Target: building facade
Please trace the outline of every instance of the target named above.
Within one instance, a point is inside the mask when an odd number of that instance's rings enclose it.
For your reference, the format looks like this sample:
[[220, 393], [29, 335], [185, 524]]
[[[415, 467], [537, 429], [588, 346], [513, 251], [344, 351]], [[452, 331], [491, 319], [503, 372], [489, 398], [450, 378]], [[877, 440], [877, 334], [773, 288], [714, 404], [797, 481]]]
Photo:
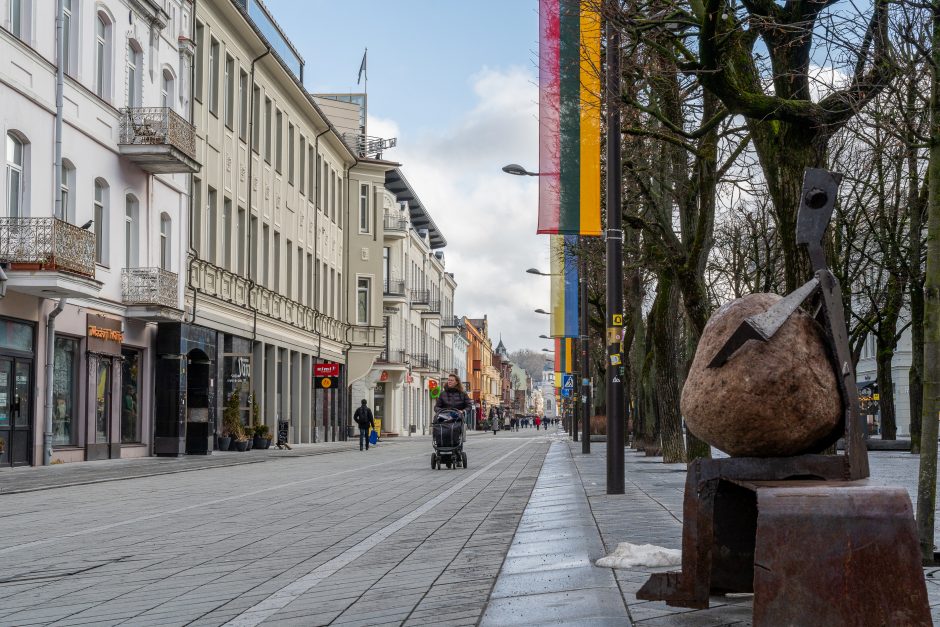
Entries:
[[190, 191], [190, 175], [200, 169], [190, 117], [190, 77], [194, 52], [191, 30], [193, 5], [189, 0], [135, 0], [63, 1], [61, 39], [57, 39], [57, 3], [37, 0], [2, 0], [0, 92], [5, 175], [0, 183], [0, 260], [6, 269], [6, 294], [0, 303], [0, 466], [146, 456], [151, 452], [155, 416], [154, 365], [158, 322], [180, 320]]
[[392, 436], [428, 433], [433, 410], [433, 402], [429, 393], [431, 384], [440, 385], [444, 377], [457, 368], [454, 345], [460, 324], [452, 312], [456, 285], [454, 275], [446, 271], [444, 251], [446, 240], [435, 224], [427, 209], [399, 168], [386, 173], [385, 185], [387, 190], [382, 214], [383, 242], [382, 258], [383, 314], [386, 337], [385, 348], [370, 373], [354, 391], [354, 395], [372, 402], [383, 432]]
[[467, 354], [467, 367], [470, 385], [468, 391], [477, 406], [477, 420], [481, 421], [487, 417], [490, 409], [499, 406], [501, 399], [501, 391], [500, 372], [494, 365], [494, 355], [492, 342], [489, 336], [488, 318], [485, 314], [483, 318], [474, 319], [465, 317], [463, 321], [469, 343]]

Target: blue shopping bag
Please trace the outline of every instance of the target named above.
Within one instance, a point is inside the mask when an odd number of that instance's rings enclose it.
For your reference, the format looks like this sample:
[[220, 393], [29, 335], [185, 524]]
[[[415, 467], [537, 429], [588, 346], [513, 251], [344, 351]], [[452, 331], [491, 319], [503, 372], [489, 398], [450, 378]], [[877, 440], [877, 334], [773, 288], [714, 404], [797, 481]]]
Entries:
[[378, 440], [378, 435], [377, 431], [373, 429], [370, 434], [369, 437], [369, 441], [371, 445], [376, 445]]

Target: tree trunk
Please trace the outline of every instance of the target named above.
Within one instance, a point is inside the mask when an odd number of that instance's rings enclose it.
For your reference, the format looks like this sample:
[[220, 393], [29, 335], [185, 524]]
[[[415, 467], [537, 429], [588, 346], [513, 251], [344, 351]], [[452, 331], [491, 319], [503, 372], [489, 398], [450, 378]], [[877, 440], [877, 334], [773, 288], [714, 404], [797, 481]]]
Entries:
[[661, 273], [658, 278], [657, 292], [650, 315], [652, 335], [652, 351], [654, 360], [655, 404], [660, 424], [664, 463], [686, 462], [686, 456], [679, 403], [680, 397], [680, 385], [678, 369], [680, 367], [681, 353], [679, 333], [680, 321], [677, 314], [681, 311], [679, 293], [671, 278]]
[[877, 328], [876, 339], [876, 355], [877, 377], [880, 398], [879, 403], [881, 419], [881, 436], [883, 440], [895, 440], [897, 429], [892, 364], [898, 341], [897, 326], [903, 304], [905, 280], [892, 273], [887, 280], [885, 301]]
[[930, 128], [930, 145], [928, 171], [927, 250], [924, 290], [924, 386], [920, 460], [917, 503], [917, 523], [923, 560], [933, 562], [937, 467], [937, 450], [938, 416], [940, 412], [940, 0], [932, 0]]
[[797, 247], [795, 240], [797, 215], [800, 203], [804, 172], [807, 167], [825, 167], [826, 138], [808, 125], [796, 125], [785, 122], [747, 119], [748, 125], [773, 204], [773, 213], [783, 259], [786, 292], [791, 292], [811, 278], [807, 255]]
[[[923, 205], [918, 187], [917, 155], [916, 138], [910, 135], [907, 140], [908, 148], [907, 162], [909, 180], [908, 199], [909, 231], [908, 264], [911, 273], [909, 304], [911, 319], [911, 347], [912, 359], [909, 374], [909, 389], [911, 454], [919, 454], [920, 450], [923, 396], [924, 342], [924, 291], [921, 259], [923, 248]], [[916, 98], [915, 83], [911, 81], [909, 100]]]

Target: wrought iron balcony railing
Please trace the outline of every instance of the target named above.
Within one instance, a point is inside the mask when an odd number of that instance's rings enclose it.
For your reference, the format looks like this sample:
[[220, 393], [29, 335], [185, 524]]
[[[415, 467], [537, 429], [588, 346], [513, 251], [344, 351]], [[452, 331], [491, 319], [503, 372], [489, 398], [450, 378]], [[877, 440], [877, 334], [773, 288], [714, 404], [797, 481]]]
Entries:
[[372, 136], [368, 136], [356, 133], [344, 133], [342, 137], [347, 146], [360, 157], [365, 158], [374, 158], [381, 159], [384, 150], [397, 146], [397, 138], [383, 138]]
[[462, 327], [461, 318], [457, 316], [448, 315], [443, 317], [441, 324], [441, 328], [448, 328], [459, 329]]
[[406, 232], [408, 228], [408, 221], [403, 214], [385, 212], [383, 223], [385, 232]]
[[196, 138], [195, 127], [171, 109], [166, 107], [123, 108], [120, 129], [119, 145], [161, 145], [171, 146], [179, 150], [191, 159], [196, 160], [195, 142]]
[[399, 349], [384, 350], [378, 357], [378, 361], [385, 363], [404, 364], [407, 360], [406, 351]]
[[95, 274], [95, 234], [91, 231], [83, 229], [53, 217], [31, 217], [13, 218], [5, 217], [0, 219], [0, 260], [26, 269], [33, 265], [35, 269], [50, 271], [66, 271], [93, 278]]
[[441, 310], [441, 300], [428, 299], [428, 313], [440, 314]]
[[347, 329], [347, 343], [354, 347], [376, 348], [384, 346], [386, 342], [386, 328], [383, 326], [373, 326], [351, 325]]
[[412, 289], [410, 295], [410, 300], [413, 305], [417, 304], [422, 305], [428, 305], [430, 300], [430, 290], [418, 290]]
[[400, 279], [391, 278], [389, 279], [385, 279], [384, 284], [384, 295], [391, 296], [403, 296], [406, 294], [405, 281]]
[[178, 294], [178, 274], [162, 269], [163, 268], [150, 267], [146, 268], [125, 268], [122, 272], [122, 299], [125, 304], [132, 305], [155, 305], [179, 309]]
[[429, 368], [429, 359], [427, 354], [410, 354], [409, 357], [409, 361], [413, 369], [421, 369], [425, 370]]

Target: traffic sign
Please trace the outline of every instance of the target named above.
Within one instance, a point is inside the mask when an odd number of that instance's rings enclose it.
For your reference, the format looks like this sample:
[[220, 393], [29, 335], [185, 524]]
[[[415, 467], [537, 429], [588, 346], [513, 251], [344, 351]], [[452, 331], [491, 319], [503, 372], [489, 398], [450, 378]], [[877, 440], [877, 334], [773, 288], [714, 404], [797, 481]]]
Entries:
[[563, 378], [561, 392], [562, 396], [567, 398], [572, 396], [574, 388], [574, 374], [563, 374]]

